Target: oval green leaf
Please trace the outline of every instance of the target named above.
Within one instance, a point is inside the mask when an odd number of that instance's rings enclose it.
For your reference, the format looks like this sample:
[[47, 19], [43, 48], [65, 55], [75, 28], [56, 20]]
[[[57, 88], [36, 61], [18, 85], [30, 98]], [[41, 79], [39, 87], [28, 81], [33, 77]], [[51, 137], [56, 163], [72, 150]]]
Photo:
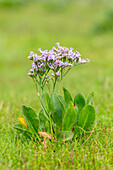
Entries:
[[91, 105], [86, 105], [82, 111], [81, 111], [78, 122], [78, 126], [79, 126], [85, 130], [86, 130], [94, 123], [95, 119], [95, 110], [93, 106]]
[[76, 104], [76, 108], [77, 107], [79, 112], [84, 108], [85, 104], [85, 100], [84, 96], [80, 93], [79, 93], [75, 96], [74, 100], [74, 104]]
[[46, 117], [43, 110], [41, 108], [41, 111], [39, 113], [39, 130], [42, 131], [47, 131], [47, 127], [46, 129], [47, 125], [49, 129], [49, 121]]
[[38, 132], [39, 122], [38, 118], [34, 110], [31, 108], [24, 105], [22, 105], [22, 107], [23, 113], [28, 122], [31, 129], [34, 129], [36, 133]]
[[41, 97], [41, 104], [47, 115], [48, 113], [49, 115], [50, 109], [50, 98], [48, 93], [46, 92], [44, 92]]
[[67, 106], [64, 99], [61, 95], [58, 95], [58, 98], [62, 107], [62, 118], [63, 118], [66, 112], [67, 108]]
[[71, 103], [69, 102], [73, 100], [72, 99], [71, 95], [67, 89], [63, 88], [64, 96], [65, 101], [67, 105], [67, 106]]
[[67, 112], [64, 117], [63, 122], [63, 130], [71, 130], [72, 126], [76, 123], [77, 115], [77, 114], [75, 110], [74, 106], [72, 102], [70, 102], [70, 106], [68, 107]]
[[92, 106], [93, 104], [93, 100], [94, 92], [92, 92], [88, 97], [86, 100], [86, 104], [90, 104], [90, 102]]
[[56, 93], [54, 91], [51, 96], [51, 111], [52, 117], [56, 125], [60, 128], [61, 127], [62, 119], [62, 107]]

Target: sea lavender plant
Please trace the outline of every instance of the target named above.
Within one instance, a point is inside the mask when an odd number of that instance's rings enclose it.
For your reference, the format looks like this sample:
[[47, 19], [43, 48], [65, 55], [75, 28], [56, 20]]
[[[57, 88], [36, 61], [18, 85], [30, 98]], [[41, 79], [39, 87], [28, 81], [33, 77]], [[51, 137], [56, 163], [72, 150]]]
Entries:
[[73, 48], [68, 49], [70, 48], [60, 46], [60, 43], [56, 43], [56, 47], [53, 47], [51, 51], [46, 50], [42, 51], [40, 47], [38, 50], [39, 54], [35, 54], [34, 52], [30, 52], [30, 56], [27, 58], [33, 61], [32, 65], [32, 69], [30, 70], [28, 74], [33, 80], [35, 82], [38, 93], [39, 93], [44, 90], [43, 89], [46, 83], [50, 87], [49, 81], [50, 82], [51, 79], [53, 83], [53, 91], [55, 91], [56, 85], [56, 83], [58, 87], [58, 85], [66, 75], [72, 67], [77, 65], [89, 62], [89, 59], [82, 59], [80, 53], [76, 51], [77, 52], [73, 52]]
[[[73, 138], [79, 138], [81, 134], [82, 134], [89, 130], [93, 124], [95, 119], [95, 110], [93, 106], [93, 97], [94, 93], [90, 94], [87, 99], [80, 93], [74, 96], [74, 100], [70, 93], [67, 89], [63, 88], [64, 97], [56, 93], [58, 88], [58, 84], [62, 81], [63, 77], [67, 74], [72, 67], [81, 64], [89, 62], [89, 59], [82, 59], [79, 52], [73, 52], [73, 48], [69, 48], [60, 46], [60, 43], [56, 43], [57, 47], [53, 47], [49, 52], [48, 50], [42, 51], [40, 47], [38, 50], [40, 55], [31, 52], [28, 58], [33, 61], [32, 68], [28, 74], [32, 78], [36, 85], [38, 95], [42, 108], [37, 115], [33, 109], [24, 105], [22, 107], [23, 113], [25, 118], [19, 118], [20, 124], [13, 125], [19, 132], [24, 134], [26, 137], [35, 141], [40, 141], [42, 136], [50, 140], [54, 140], [64, 141], [69, 140]], [[49, 93], [43, 90], [46, 83], [49, 88]], [[51, 88], [50, 83], [50, 79], [53, 83], [53, 88]]]

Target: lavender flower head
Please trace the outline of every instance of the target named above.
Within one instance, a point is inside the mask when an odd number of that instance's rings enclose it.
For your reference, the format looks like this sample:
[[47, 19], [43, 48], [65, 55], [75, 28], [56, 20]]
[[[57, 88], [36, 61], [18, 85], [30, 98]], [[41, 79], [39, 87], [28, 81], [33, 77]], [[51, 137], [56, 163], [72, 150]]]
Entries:
[[85, 63], [89, 62], [89, 59], [83, 59], [82, 60], [81, 55], [78, 51], [74, 52], [73, 53], [73, 48], [70, 48], [61, 46], [59, 42], [57, 44], [56, 42], [56, 47], [52, 47], [52, 48], [50, 51], [46, 50], [42, 51], [41, 48], [38, 49], [38, 53], [40, 54], [35, 54], [34, 52], [30, 52], [28, 59], [33, 61], [32, 66], [32, 68], [28, 74], [30, 76], [33, 78], [37, 79], [37, 76], [42, 82], [42, 86], [44, 82], [44, 81], [48, 80], [48, 81], [52, 79], [46, 76], [50, 75], [49, 72], [52, 71], [52, 74], [51, 74], [54, 79], [62, 79], [63, 76], [67, 74], [67, 70], [68, 70], [72, 69], [70, 68], [76, 65]]

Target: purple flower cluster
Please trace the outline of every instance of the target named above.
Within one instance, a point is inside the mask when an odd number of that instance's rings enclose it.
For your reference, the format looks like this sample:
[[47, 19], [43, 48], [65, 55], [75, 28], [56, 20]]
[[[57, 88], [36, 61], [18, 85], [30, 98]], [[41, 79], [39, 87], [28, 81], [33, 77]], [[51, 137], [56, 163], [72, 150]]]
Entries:
[[67, 67], [71, 67], [78, 63], [79, 64], [89, 62], [89, 60], [87, 59], [82, 59], [80, 53], [76, 51], [77, 52], [73, 52], [73, 48], [68, 49], [70, 48], [60, 46], [60, 43], [56, 43], [57, 47], [53, 47], [52, 50], [49, 51], [47, 50], [42, 51], [40, 47], [38, 50], [38, 51], [40, 54], [40, 55], [33, 53], [35, 52], [30, 52], [30, 56], [27, 58], [33, 61], [32, 66], [32, 68], [28, 74], [28, 75], [33, 77], [38, 76], [36, 75], [43, 76], [45, 74], [47, 78], [47, 76], [46, 74], [51, 70], [54, 72], [51, 75], [55, 77], [55, 76], [58, 77], [61, 75], [61, 70], [65, 69]]

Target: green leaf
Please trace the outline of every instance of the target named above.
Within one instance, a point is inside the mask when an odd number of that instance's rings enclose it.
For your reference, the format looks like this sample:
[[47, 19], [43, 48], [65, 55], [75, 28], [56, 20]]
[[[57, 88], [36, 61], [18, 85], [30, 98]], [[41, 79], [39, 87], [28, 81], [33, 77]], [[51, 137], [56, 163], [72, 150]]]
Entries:
[[64, 99], [61, 95], [58, 95], [58, 98], [59, 100], [62, 104], [65, 110], [66, 109], [67, 109], [66, 103]]
[[32, 119], [32, 125], [36, 133], [38, 133], [39, 125], [39, 119], [37, 117], [36, 119]]
[[86, 100], [86, 104], [90, 104], [90, 102], [92, 106], [93, 104], [93, 100], [94, 92], [92, 92], [88, 97]]
[[74, 100], [74, 104], [76, 104], [76, 108], [77, 107], [79, 112], [84, 108], [85, 104], [85, 100], [84, 96], [80, 93], [79, 93], [75, 96]]
[[[47, 115], [48, 115], [50, 111], [50, 98], [48, 93], [46, 92], [44, 92], [41, 97], [41, 104]], [[49, 116], [47, 116], [47, 117], [48, 117]]]
[[24, 105], [22, 105], [22, 109], [25, 117], [28, 119], [36, 119], [37, 117], [37, 115], [33, 109]]
[[85, 130], [86, 130], [94, 123], [95, 117], [95, 111], [94, 107], [90, 105], [86, 105], [82, 111], [81, 111], [78, 122], [78, 126], [79, 126]]
[[39, 113], [39, 128], [41, 132], [42, 130], [43, 127], [44, 129], [45, 123], [46, 119], [47, 120], [44, 114], [43, 109], [41, 109], [41, 111]]
[[67, 105], [67, 106], [71, 103], [69, 102], [73, 100], [72, 99], [71, 95], [67, 89], [63, 88], [64, 94], [64, 98]]
[[37, 116], [34, 110], [31, 108], [24, 105], [22, 105], [22, 107], [23, 113], [28, 122], [30, 127], [34, 129], [37, 134], [39, 126], [39, 121]]
[[64, 131], [60, 132], [57, 136], [57, 140], [60, 141], [64, 141], [72, 139], [74, 134], [70, 131]]
[[41, 111], [39, 113], [39, 129], [40, 131], [44, 131], [48, 132], [49, 126], [49, 122], [45, 115], [43, 110], [41, 108]]
[[73, 124], [74, 126], [75, 122], [76, 124], [77, 114], [75, 110], [74, 106], [72, 102], [70, 102], [70, 105], [68, 109], [67, 108], [67, 112], [64, 117], [63, 122], [63, 130], [71, 130]]
[[19, 131], [21, 133], [23, 133], [23, 135], [30, 139], [32, 138], [32, 134], [30, 132], [23, 128], [21, 124], [15, 124], [13, 127]]
[[66, 112], [67, 108], [66, 102], [65, 102], [64, 98], [60, 95], [58, 95], [58, 98], [62, 107], [62, 118], [63, 118]]
[[60, 128], [61, 127], [62, 119], [62, 107], [56, 93], [54, 91], [51, 96], [51, 111], [52, 117], [56, 125]]

